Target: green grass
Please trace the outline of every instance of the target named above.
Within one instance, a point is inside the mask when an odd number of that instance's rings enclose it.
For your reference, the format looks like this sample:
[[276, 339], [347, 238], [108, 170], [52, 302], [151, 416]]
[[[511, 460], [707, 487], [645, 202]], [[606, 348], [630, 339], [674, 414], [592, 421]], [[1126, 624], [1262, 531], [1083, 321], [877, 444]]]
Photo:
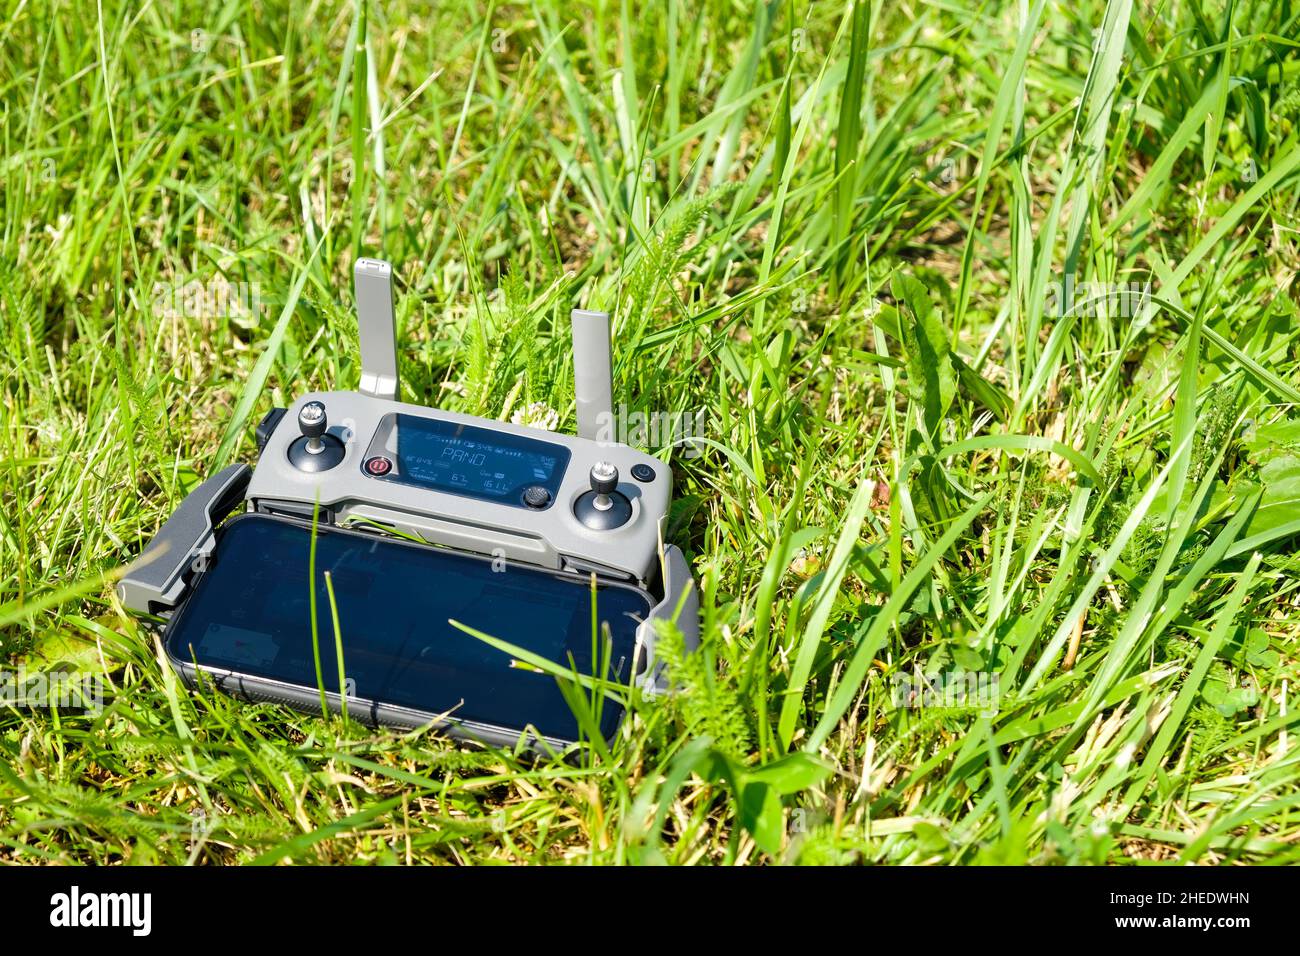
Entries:
[[[50, 3], [8, 1], [0, 26], [3, 230], [0, 245], [0, 649], [6, 669], [69, 666], [106, 674], [111, 686], [101, 714], [7, 706], [0, 713], [0, 859], [34, 862], [1199, 862], [1300, 862], [1300, 769], [1295, 692], [1300, 631], [1300, 237], [1300, 9], [1289, 2], [918, 4], [759, 3], [569, 4]], [[704, 455], [668, 447], [678, 486], [666, 537], [687, 551], [701, 588], [703, 648], [686, 658], [666, 639], [679, 693], [638, 704], [613, 746], [540, 761], [185, 691], [161, 663], [153, 635], [114, 600], [110, 583], [198, 479], [254, 453], [251, 427], [265, 410], [310, 389], [355, 387], [358, 371], [349, 264], [359, 252], [398, 263], [403, 398], [501, 419], [537, 402], [574, 426], [567, 312], [576, 303], [616, 314], [616, 400], [637, 411], [706, 411]], [[924, 673], [984, 680], [975, 706], [896, 707], [900, 681]], [[175, 289], [257, 288], [258, 315], [176, 305]], [[1132, 282], [1152, 292], [1129, 302], [1103, 293]], [[1079, 284], [1072, 311], [1058, 308], [1067, 274]]]

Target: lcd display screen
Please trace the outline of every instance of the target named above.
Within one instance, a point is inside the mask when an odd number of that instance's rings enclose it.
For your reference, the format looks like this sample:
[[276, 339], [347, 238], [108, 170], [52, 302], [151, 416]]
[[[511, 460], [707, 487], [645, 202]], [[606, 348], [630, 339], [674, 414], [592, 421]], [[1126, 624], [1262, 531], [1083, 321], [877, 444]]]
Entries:
[[[353, 531], [322, 527], [318, 531], [315, 565], [316, 614], [325, 689], [339, 691], [333, 622], [324, 574], [329, 574], [338, 615], [348, 695], [518, 731], [530, 724], [547, 737], [576, 740], [579, 726], [554, 676], [520, 664], [510, 654], [451, 625], [451, 619], [588, 676], [598, 671], [624, 685], [632, 678], [636, 625], [650, 613], [650, 596], [632, 586], [598, 583], [595, 617], [610, 629], [611, 649], [606, 662], [602, 638], [593, 657], [591, 583], [511, 563], [495, 571], [491, 560]], [[312, 641], [309, 581], [310, 528], [285, 519], [246, 514], [223, 528], [212, 564], [195, 582], [193, 593], [167, 629], [168, 651], [177, 659], [315, 689], [318, 685]], [[615, 701], [603, 699], [600, 733], [612, 735], [622, 714]]]
[[521, 506], [524, 491], [533, 485], [545, 488], [552, 500], [556, 496], [571, 454], [564, 445], [437, 419], [398, 414], [395, 418], [397, 468], [382, 479]]

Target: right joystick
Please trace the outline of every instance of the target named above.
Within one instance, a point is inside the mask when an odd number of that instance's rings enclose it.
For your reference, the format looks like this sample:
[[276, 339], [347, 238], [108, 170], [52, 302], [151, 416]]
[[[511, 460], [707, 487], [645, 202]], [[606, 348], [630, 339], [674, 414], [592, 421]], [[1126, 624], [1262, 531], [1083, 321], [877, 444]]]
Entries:
[[616, 489], [619, 475], [616, 466], [608, 462], [602, 461], [597, 463], [590, 469], [589, 477], [591, 490], [597, 495], [596, 507], [606, 510], [611, 506], [608, 496]]
[[632, 514], [631, 504], [625, 496], [617, 491], [619, 475], [618, 469], [611, 462], [599, 461], [592, 466], [589, 473], [590, 491], [580, 496], [574, 506], [575, 515], [583, 525], [594, 530], [612, 530], [628, 522]]

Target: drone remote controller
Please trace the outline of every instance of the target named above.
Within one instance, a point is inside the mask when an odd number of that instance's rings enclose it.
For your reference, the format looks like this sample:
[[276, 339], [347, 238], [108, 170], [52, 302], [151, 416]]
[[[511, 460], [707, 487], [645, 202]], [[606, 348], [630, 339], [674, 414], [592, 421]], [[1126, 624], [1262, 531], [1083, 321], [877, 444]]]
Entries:
[[[317, 535], [337, 563], [331, 587], [351, 586], [342, 600], [354, 621], [343, 621], [343, 646], [353, 632], [357, 658], [375, 669], [325, 695], [330, 706], [366, 716], [374, 723], [410, 727], [433, 721], [455, 735], [512, 743], [527, 726], [534, 737], [562, 744], [574, 735], [558, 716], [551, 734], [536, 724], [525, 704], [507, 704], [493, 661], [464, 658], [458, 636], [441, 633], [443, 613], [518, 646], [532, 642], [571, 661], [591, 626], [591, 595], [597, 583], [613, 621], [601, 621], [611, 634], [626, 633], [617, 673], [648, 691], [662, 690], [666, 680], [655, 658], [656, 619], [674, 620], [690, 649], [697, 642], [698, 606], [682, 551], [660, 540], [674, 476], [666, 463], [620, 442], [604, 440], [613, 414], [609, 315], [575, 308], [572, 315], [578, 435], [570, 436], [399, 401], [392, 266], [378, 259], [360, 259], [353, 268], [362, 360], [359, 389], [305, 394], [287, 409], [272, 409], [257, 426], [258, 464], [229, 466], [191, 491], [117, 588], [126, 607], [168, 618], [168, 633], [186, 631], [185, 648], [167, 647], [174, 667], [193, 684], [202, 670], [227, 692], [319, 711], [320, 691], [292, 670], [302, 659], [303, 615], [291, 609], [320, 583], [307, 583], [298, 557], [310, 535]], [[519, 686], [510, 700], [535, 699], [538, 712], [551, 712], [538, 685]], [[461, 718], [453, 705], [459, 672], [473, 692], [461, 696], [472, 714]], [[289, 596], [271, 602], [250, 582], [260, 577]], [[390, 582], [406, 578], [418, 583], [396, 595], [384, 591]], [[204, 590], [234, 593], [219, 601], [192, 597]]]

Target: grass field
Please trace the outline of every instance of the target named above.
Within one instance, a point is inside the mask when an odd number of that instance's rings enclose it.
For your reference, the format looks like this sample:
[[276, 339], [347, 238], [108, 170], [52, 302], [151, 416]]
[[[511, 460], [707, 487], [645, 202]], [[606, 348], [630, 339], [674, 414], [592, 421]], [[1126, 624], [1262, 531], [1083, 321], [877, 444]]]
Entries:
[[[947, 4], [698, 2], [563, 4], [240, 2], [6, 2], [0, 25], [3, 154], [0, 317], [0, 655], [7, 673], [68, 667], [106, 680], [102, 712], [6, 705], [0, 713], [0, 860], [85, 863], [388, 862], [950, 863], [1300, 862], [1300, 750], [1296, 740], [1300, 541], [1300, 9], [1287, 0]], [[704, 440], [648, 450], [671, 457], [678, 486], [666, 538], [686, 550], [701, 586], [702, 651], [672, 662], [679, 693], [636, 702], [615, 743], [540, 761], [185, 691], [161, 663], [152, 632], [118, 605], [111, 583], [192, 486], [227, 462], [253, 459], [253, 424], [306, 390], [354, 387], [359, 374], [349, 266], [358, 253], [398, 262], [403, 398], [496, 418], [575, 420], [567, 311], [576, 303], [616, 314], [616, 401], [643, 415], [693, 416]]]

